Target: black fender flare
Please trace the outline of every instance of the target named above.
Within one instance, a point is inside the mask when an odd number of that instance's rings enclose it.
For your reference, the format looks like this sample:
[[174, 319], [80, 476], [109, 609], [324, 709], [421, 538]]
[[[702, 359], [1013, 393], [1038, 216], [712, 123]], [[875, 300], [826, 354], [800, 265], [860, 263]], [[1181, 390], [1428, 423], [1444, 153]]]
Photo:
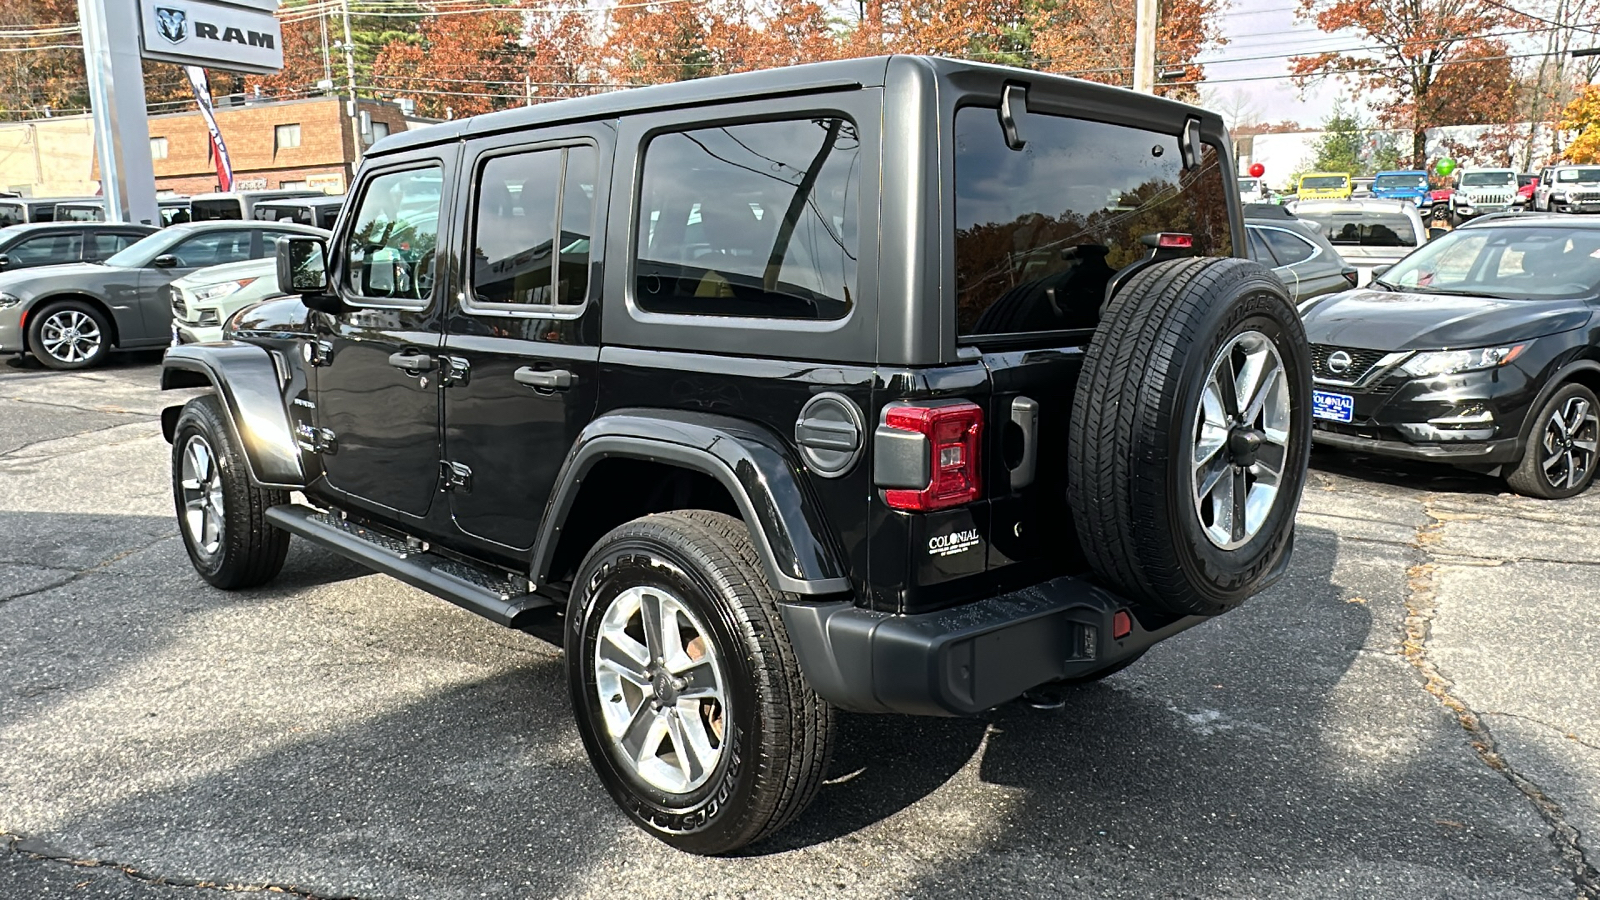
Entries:
[[[300, 451], [283, 397], [279, 367], [265, 348], [235, 340], [170, 347], [162, 362], [161, 390], [211, 387], [227, 411], [232, 435], [244, 451], [252, 481], [263, 487], [295, 490], [306, 486]], [[163, 434], [170, 444], [181, 407], [171, 407], [162, 412]]]
[[734, 418], [707, 413], [635, 408], [617, 410], [595, 419], [581, 433], [564, 462], [546, 508], [534, 550], [530, 578], [542, 585], [548, 576], [562, 528], [585, 476], [603, 459], [619, 457], [658, 462], [710, 475], [729, 492], [748, 524], [772, 585], [782, 592], [810, 596], [840, 594], [851, 590], [851, 583], [823, 523], [820, 510], [794, 474], [800, 469], [776, 436], [760, 426]]

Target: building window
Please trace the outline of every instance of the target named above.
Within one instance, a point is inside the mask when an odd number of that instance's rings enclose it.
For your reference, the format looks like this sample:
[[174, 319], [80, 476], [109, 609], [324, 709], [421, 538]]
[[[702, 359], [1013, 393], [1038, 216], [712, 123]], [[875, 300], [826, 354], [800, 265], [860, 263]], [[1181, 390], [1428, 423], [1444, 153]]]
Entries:
[[383, 122], [373, 121], [371, 124], [371, 138], [374, 142], [390, 135], [390, 128], [388, 124]]
[[275, 125], [275, 153], [287, 149], [298, 148], [301, 144], [301, 127], [299, 123]]
[[152, 137], [150, 140], [150, 151], [152, 159], [157, 160], [168, 158], [168, 139], [165, 137]]
[[279, 190], [303, 190], [307, 189], [307, 182], [303, 180], [281, 180], [278, 186]]

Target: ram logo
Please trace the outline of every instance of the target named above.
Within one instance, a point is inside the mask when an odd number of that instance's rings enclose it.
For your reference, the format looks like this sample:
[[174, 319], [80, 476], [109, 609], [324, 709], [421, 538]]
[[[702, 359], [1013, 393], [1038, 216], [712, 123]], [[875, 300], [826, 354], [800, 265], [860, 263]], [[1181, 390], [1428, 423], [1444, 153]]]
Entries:
[[172, 44], [182, 43], [187, 37], [187, 12], [180, 9], [157, 7], [155, 11], [158, 24], [158, 33]]

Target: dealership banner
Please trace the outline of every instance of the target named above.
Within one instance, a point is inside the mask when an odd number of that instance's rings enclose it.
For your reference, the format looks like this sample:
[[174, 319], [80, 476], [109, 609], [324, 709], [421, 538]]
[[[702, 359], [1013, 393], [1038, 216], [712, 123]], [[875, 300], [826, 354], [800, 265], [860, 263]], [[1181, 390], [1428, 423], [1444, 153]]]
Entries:
[[203, 68], [196, 66], [184, 66], [193, 89], [199, 109], [207, 124], [220, 191], [227, 192], [233, 189], [233, 174], [230, 160], [223, 137], [215, 118], [207, 73]]

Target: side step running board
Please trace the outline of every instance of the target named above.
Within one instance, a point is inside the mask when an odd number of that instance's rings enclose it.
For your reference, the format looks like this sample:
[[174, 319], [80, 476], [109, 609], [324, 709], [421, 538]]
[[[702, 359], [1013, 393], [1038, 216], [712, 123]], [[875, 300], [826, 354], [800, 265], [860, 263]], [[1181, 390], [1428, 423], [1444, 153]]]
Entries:
[[502, 575], [413, 547], [401, 539], [296, 503], [268, 508], [266, 518], [272, 525], [323, 546], [335, 552], [506, 626], [519, 614], [532, 609], [553, 605], [552, 599], [518, 590]]

